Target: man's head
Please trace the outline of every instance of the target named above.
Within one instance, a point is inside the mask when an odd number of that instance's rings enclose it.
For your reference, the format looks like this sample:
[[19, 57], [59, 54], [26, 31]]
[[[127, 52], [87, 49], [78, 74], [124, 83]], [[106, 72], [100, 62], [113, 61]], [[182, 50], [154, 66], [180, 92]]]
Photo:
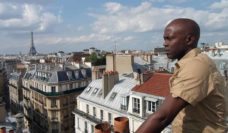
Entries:
[[200, 29], [197, 23], [194, 21], [190, 19], [183, 18], [179, 18], [172, 21], [167, 25], [164, 31], [164, 36], [163, 34], [164, 40], [164, 46], [167, 53], [168, 58], [173, 59], [180, 59], [188, 52], [192, 49], [197, 47], [197, 45], [200, 35]]

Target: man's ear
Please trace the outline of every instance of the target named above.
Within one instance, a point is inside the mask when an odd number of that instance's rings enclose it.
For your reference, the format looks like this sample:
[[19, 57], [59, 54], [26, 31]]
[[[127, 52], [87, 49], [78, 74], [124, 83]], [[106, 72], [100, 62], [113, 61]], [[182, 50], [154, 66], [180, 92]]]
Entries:
[[186, 41], [187, 45], [191, 45], [194, 44], [195, 38], [195, 36], [194, 36], [190, 34], [186, 36]]

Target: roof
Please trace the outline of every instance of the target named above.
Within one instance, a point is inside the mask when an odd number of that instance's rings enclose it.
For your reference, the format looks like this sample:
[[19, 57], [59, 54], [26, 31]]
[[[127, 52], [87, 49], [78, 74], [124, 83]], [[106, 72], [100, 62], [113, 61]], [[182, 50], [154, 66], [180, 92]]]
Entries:
[[50, 70], [41, 69], [39, 68], [28, 71], [26, 73], [24, 77], [24, 79], [33, 79], [38, 80], [49, 83], [55, 83], [71, 81], [82, 80], [84, 80], [91, 77], [91, 69], [89, 68], [85, 68], [71, 69], [67, 67], [64, 69], [56, 69], [54, 68]]
[[168, 95], [170, 90], [169, 87], [169, 79], [172, 75], [171, 74], [163, 73], [154, 73], [152, 77], [144, 83], [142, 85], [138, 85], [133, 88], [132, 91], [137, 92], [149, 94], [153, 95], [160, 96], [164, 97]]
[[102, 79], [93, 80], [83, 92], [78, 97], [78, 99], [84, 99], [92, 102], [96, 104], [101, 105], [106, 107], [110, 107], [111, 105], [111, 108], [116, 110], [120, 110], [121, 98], [124, 95], [129, 95], [133, 87], [136, 86], [137, 82], [135, 79], [127, 77], [121, 76], [119, 76], [119, 82], [115, 84], [106, 97], [104, 98], [100, 95], [102, 90], [102, 83], [103, 85]]

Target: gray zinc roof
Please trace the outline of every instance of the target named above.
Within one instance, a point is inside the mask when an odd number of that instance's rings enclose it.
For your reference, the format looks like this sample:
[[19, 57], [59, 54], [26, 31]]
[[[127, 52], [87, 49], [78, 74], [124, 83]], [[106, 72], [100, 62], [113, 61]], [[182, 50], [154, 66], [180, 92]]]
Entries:
[[130, 93], [133, 87], [136, 86], [137, 82], [135, 79], [127, 77], [120, 76], [120, 80], [119, 81], [112, 89], [105, 98], [103, 98], [100, 92], [102, 91], [102, 79], [95, 80], [91, 82], [88, 86], [81, 94], [78, 98], [81, 99], [83, 99], [94, 103], [95, 104], [101, 105], [106, 107], [114, 109], [119, 111], [120, 109], [121, 99], [122, 101], [121, 96], [125, 95]]

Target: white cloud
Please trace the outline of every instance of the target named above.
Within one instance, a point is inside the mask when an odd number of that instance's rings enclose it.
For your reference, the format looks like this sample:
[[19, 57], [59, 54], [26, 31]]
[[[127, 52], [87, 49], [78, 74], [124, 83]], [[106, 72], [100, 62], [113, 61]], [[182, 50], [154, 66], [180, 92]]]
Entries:
[[214, 2], [210, 7], [210, 8], [215, 9], [219, 9], [228, 8], [228, 0], [222, 0], [219, 2]]
[[123, 40], [126, 41], [130, 41], [134, 39], [134, 37], [130, 36], [126, 36], [128, 37], [124, 37]]
[[96, 34], [92, 33], [92, 34], [87, 35], [83, 35], [76, 37], [78, 36], [74, 37], [61, 37], [47, 36], [43, 36], [38, 38], [36, 42], [36, 43], [41, 44], [51, 45], [60, 44], [78, 44], [86, 42], [97, 42], [108, 41], [113, 40], [113, 37], [108, 35]]
[[41, 6], [39, 5], [25, 4], [13, 3], [15, 4], [9, 3], [1, 3], [0, 1], [0, 29], [3, 29], [8, 30], [12, 29], [15, 31], [22, 30], [26, 30], [44, 31], [56, 24], [60, 22], [59, 16], [57, 16], [54, 14], [47, 11]]
[[114, 13], [121, 10], [123, 7], [121, 4], [113, 2], [108, 2], [110, 3], [106, 3], [105, 6], [106, 10], [111, 13]]
[[187, 1], [188, 0], [148, 0], [151, 2], [158, 2], [163, 3], [161, 2], [166, 2], [179, 3], [183, 3]]
[[125, 8], [125, 10], [119, 10], [114, 13], [111, 16], [109, 13], [99, 14], [93, 14], [93, 17], [97, 18], [93, 25], [93, 29], [97, 32], [102, 33], [110, 33], [133, 32], [137, 32], [158, 31], [162, 31], [164, 28], [167, 22], [175, 18], [181, 18], [179, 17], [190, 18], [196, 20], [200, 25], [202, 29], [206, 31], [221, 30], [221, 29], [226, 30], [228, 30], [228, 26], [226, 24], [228, 21], [227, 9], [223, 9], [223, 10], [219, 12], [215, 12], [206, 10], [199, 10], [192, 8], [171, 7], [165, 6], [160, 8], [154, 7], [153, 7], [151, 3], [147, 2], [142, 2], [139, 6], [133, 7], [120, 6]]

